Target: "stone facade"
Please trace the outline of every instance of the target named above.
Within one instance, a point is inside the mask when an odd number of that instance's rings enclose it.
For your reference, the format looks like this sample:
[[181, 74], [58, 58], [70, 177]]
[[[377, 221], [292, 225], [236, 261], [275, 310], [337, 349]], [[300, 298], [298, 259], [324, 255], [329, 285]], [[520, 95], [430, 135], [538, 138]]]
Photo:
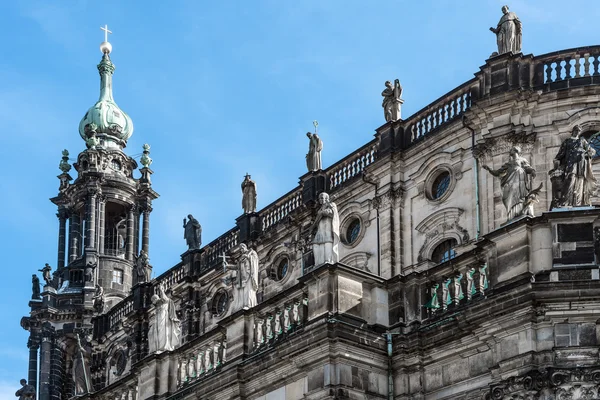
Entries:
[[[51, 200], [59, 206], [59, 256], [55, 287], [45, 286], [41, 300], [31, 300], [31, 314], [21, 322], [30, 333], [30, 383], [39, 385], [40, 400], [71, 398], [74, 394], [74, 363], [81, 357], [89, 373], [89, 389], [83, 398], [112, 400], [161, 399], [590, 399], [599, 398], [600, 290], [600, 198], [592, 197], [593, 206], [549, 211], [552, 201], [552, 167], [559, 146], [577, 124], [583, 128], [583, 135], [595, 146], [593, 134], [600, 130], [600, 47], [586, 47], [538, 56], [507, 53], [488, 59], [475, 77], [406, 119], [391, 121], [378, 128], [374, 139], [327, 169], [312, 171], [301, 177], [299, 186], [264, 209], [240, 215], [234, 228], [201, 248], [185, 251], [175, 266], [150, 282], [134, 282], [133, 263], [141, 250], [149, 252], [149, 214], [158, 195], [152, 190], [147, 166], [133, 179], [136, 163], [119, 149], [88, 148], [78, 156], [76, 181], [62, 175], [60, 194]], [[497, 170], [517, 144], [545, 186], [534, 208], [535, 215], [507, 221], [499, 180], [481, 171], [483, 163]], [[313, 265], [310, 231], [318, 206], [316, 197], [326, 190], [339, 209], [341, 241], [338, 264]], [[150, 352], [148, 332], [157, 319], [152, 299], [159, 285], [173, 295], [182, 334], [175, 351]], [[234, 265], [242, 243], [256, 250], [260, 263], [256, 307], [233, 310], [235, 278], [223, 264], [223, 255]], [[94, 310], [92, 296], [96, 283], [105, 291], [105, 307]], [[89, 261], [98, 263], [89, 281], [85, 269]], [[83, 356], [74, 348], [78, 336], [84, 344]], [[117, 244], [106, 247], [113, 231]], [[600, 162], [592, 166], [600, 174]]]

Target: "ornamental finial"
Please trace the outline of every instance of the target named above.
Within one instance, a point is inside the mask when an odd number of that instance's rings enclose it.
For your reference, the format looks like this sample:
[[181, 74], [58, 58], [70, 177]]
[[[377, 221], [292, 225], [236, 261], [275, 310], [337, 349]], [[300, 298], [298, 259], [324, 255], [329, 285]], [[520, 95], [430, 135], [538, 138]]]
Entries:
[[62, 160], [60, 161], [59, 168], [63, 173], [67, 173], [71, 170], [71, 166], [68, 161], [69, 157], [69, 153], [66, 149], [62, 151]]
[[109, 55], [112, 50], [112, 46], [108, 41], [108, 34], [111, 33], [112, 35], [112, 31], [109, 30], [107, 25], [104, 26], [99, 28], [104, 31], [104, 42], [101, 43], [100, 47], [101, 53]]
[[148, 144], [144, 144], [143, 147], [143, 154], [140, 160], [140, 161], [144, 168], [148, 168], [152, 163], [153, 160], [149, 157], [150, 151], [150, 145]]

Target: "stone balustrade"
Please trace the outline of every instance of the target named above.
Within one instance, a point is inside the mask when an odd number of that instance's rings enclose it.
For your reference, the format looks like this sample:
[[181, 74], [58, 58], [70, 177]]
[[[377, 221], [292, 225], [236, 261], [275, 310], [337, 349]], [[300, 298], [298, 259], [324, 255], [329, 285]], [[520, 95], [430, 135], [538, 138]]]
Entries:
[[263, 350], [293, 332], [306, 323], [307, 317], [306, 307], [308, 306], [308, 297], [301, 293], [292, 298], [287, 297], [282, 301], [268, 306], [258, 310], [254, 322], [254, 332], [253, 351], [258, 351]]
[[180, 388], [187, 384], [216, 372], [227, 360], [227, 345], [225, 335], [219, 333], [217, 337], [213, 336], [205, 339], [198, 344], [180, 354], [178, 359], [177, 380], [177, 387]]
[[356, 177], [369, 165], [376, 161], [377, 157], [377, 151], [378, 145], [375, 143], [369, 143], [369, 144], [326, 170], [329, 183], [329, 189], [332, 190], [338, 187]]
[[547, 89], [557, 89], [585, 85], [596, 84], [600, 84], [600, 46], [586, 47], [559, 51], [535, 57], [535, 77], [537, 86], [542, 85], [546, 85]]
[[261, 211], [262, 221], [262, 226], [263, 230], [266, 230], [273, 226], [302, 205], [302, 193], [301, 188], [297, 188], [287, 195]]
[[220, 256], [234, 247], [238, 244], [238, 234], [239, 232], [237, 228], [233, 228], [227, 232], [211, 242], [204, 247], [204, 268], [209, 267], [214, 265], [218, 262], [220, 262]]
[[133, 311], [134, 311], [134, 306], [133, 297], [129, 296], [111, 309], [108, 314], [109, 328], [110, 329], [117, 324]]

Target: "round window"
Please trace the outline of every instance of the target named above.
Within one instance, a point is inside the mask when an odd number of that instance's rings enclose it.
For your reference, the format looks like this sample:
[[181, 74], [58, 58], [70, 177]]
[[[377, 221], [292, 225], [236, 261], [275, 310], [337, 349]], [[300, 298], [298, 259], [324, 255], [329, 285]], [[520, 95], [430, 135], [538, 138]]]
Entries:
[[226, 291], [221, 289], [215, 295], [213, 301], [213, 314], [219, 316], [223, 315], [226, 311], [228, 307], [229, 303], [229, 296]]
[[111, 162], [111, 168], [116, 171], [120, 171], [121, 169], [121, 164], [118, 160], [114, 159], [112, 159]]
[[280, 280], [284, 279], [287, 275], [289, 266], [289, 262], [288, 258], [283, 258], [279, 263], [277, 268], [276, 275], [276, 280]]
[[450, 179], [451, 179], [449, 171], [443, 171], [435, 178], [432, 184], [431, 189], [431, 199], [434, 200], [440, 199], [447, 191], [449, 187], [450, 183]]
[[359, 219], [358, 218], [354, 218], [348, 225], [346, 229], [345, 235], [347, 244], [353, 244], [358, 239], [360, 232], [361, 228], [361, 224]]

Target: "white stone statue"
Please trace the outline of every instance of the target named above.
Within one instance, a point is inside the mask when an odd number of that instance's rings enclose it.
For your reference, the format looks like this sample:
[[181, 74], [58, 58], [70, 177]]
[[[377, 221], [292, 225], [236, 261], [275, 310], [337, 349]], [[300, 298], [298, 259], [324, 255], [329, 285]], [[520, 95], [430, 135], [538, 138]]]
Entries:
[[490, 27], [490, 30], [497, 35], [498, 54], [502, 54], [510, 52], [515, 53], [521, 53], [522, 39], [522, 26], [521, 22], [515, 13], [509, 11], [509, 7], [506, 5], [501, 8], [503, 14], [496, 28]]
[[339, 257], [338, 248], [340, 237], [339, 217], [337, 207], [335, 203], [331, 202], [328, 194], [323, 192], [319, 195], [318, 200], [321, 206], [317, 213], [316, 219], [311, 231], [315, 233], [312, 244], [314, 259], [314, 265], [317, 266], [327, 263], [335, 263], [339, 261]]
[[559, 186], [560, 198], [552, 200], [558, 207], [566, 207], [591, 206], [591, 197], [592, 193], [596, 187], [596, 179], [593, 174], [592, 167], [592, 160], [596, 152], [585, 139], [580, 136], [581, 132], [580, 126], [576, 125], [572, 131], [571, 137], [567, 138], [562, 144], [555, 158], [555, 163], [559, 165], [557, 169], [560, 173]]
[[244, 180], [241, 185], [243, 197], [242, 198], [242, 207], [245, 214], [254, 213], [256, 212], [256, 202], [257, 198], [256, 189], [256, 183], [252, 180], [250, 175], [246, 173]]
[[384, 110], [384, 115], [386, 122], [395, 121], [401, 119], [401, 106], [403, 102], [401, 98], [402, 92], [403, 90], [398, 79], [396, 79], [393, 87], [390, 81], [385, 82], [386, 89], [383, 90], [382, 95], [384, 97], [383, 101], [382, 106]]
[[211, 354], [210, 347], [209, 347], [205, 349], [204, 354], [204, 366], [205, 372], [208, 372], [211, 368], [212, 370], [211, 358]]
[[85, 354], [86, 352], [81, 343], [79, 335], [77, 335], [77, 345], [73, 359], [72, 373], [74, 385], [75, 395], [83, 395], [89, 393], [91, 388], [90, 383], [90, 373], [89, 368], [87, 364]]
[[242, 309], [248, 309], [257, 306], [258, 277], [259, 273], [259, 259], [256, 251], [252, 249], [248, 249], [246, 245], [242, 242], [240, 249], [241, 254], [236, 265], [226, 265], [226, 269], [237, 271], [236, 279], [233, 309], [232, 313]]
[[196, 372], [197, 376], [199, 376], [204, 372], [203, 365], [203, 353], [201, 350], [196, 357]]
[[194, 378], [196, 377], [195, 364], [193, 357], [194, 356], [190, 356], [188, 360], [187, 367], [187, 375], [189, 379]]
[[259, 346], [264, 343], [263, 327], [264, 321], [263, 319], [259, 318], [256, 323], [255, 336], [255, 343]]
[[316, 133], [311, 134], [309, 131], [306, 135], [309, 140], [309, 150], [306, 156], [306, 161], [307, 167], [309, 172], [321, 170], [322, 169], [321, 152], [323, 148], [323, 142]]
[[153, 319], [153, 324], [150, 328], [149, 346], [151, 352], [172, 351], [179, 345], [181, 330], [180, 321], [176, 314], [175, 305], [173, 301], [165, 292], [163, 285], [158, 285], [158, 294], [152, 295], [152, 302], [155, 306], [155, 315]]
[[[531, 167], [527, 160], [520, 155], [521, 150], [517, 145], [509, 151], [509, 159], [500, 169], [494, 170], [485, 165], [481, 166], [487, 170], [494, 176], [500, 178], [500, 182], [502, 191], [502, 200], [507, 212], [507, 221], [524, 215], [533, 214], [532, 203], [528, 200], [529, 195], [533, 193], [531, 184], [536, 175], [535, 169]], [[535, 190], [539, 191], [541, 187]]]

